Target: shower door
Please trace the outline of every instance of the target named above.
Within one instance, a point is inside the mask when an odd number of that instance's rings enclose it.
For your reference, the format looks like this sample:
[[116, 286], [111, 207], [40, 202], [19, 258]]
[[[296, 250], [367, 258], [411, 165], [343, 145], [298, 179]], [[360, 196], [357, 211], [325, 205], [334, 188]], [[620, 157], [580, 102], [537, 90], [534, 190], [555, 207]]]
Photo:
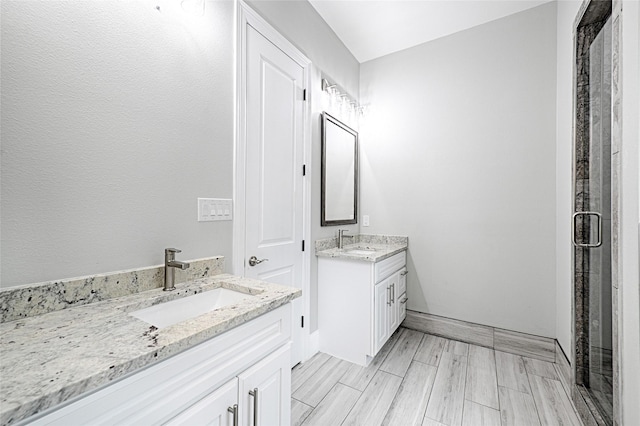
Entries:
[[582, 386], [604, 421], [612, 425], [613, 401], [612, 289], [611, 246], [611, 60], [611, 24], [609, 19], [602, 26], [588, 48], [588, 87], [582, 88], [585, 117], [583, 130], [585, 138], [579, 139], [576, 148], [576, 167], [575, 178], [576, 192], [573, 222], [574, 228], [576, 297], [581, 297], [576, 334], [578, 338], [576, 380], [577, 384]]

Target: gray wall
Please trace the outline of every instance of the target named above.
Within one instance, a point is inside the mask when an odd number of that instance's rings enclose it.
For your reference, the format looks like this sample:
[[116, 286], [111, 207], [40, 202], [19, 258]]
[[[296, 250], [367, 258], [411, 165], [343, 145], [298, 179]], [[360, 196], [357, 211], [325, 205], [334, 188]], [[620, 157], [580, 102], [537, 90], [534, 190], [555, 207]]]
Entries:
[[372, 232], [409, 235], [408, 309], [555, 338], [555, 213], [556, 4], [550, 3], [539, 7], [375, 60], [361, 64], [361, 102], [371, 104], [371, 113], [362, 127], [362, 214], [370, 214]]
[[[311, 166], [312, 190], [311, 231], [311, 250], [315, 240], [334, 236], [339, 228], [358, 233], [358, 225], [325, 227], [320, 227], [321, 137], [320, 116], [325, 106], [322, 99], [321, 78], [325, 74], [356, 99], [359, 91], [359, 77], [360, 65], [322, 18], [306, 0], [266, 1], [248, 1], [259, 14], [302, 51], [313, 62], [311, 84], [311, 110], [312, 150], [313, 162]], [[311, 258], [311, 318], [310, 329], [314, 332], [317, 328], [317, 259], [312, 251]]]
[[[360, 65], [338, 37], [307, 0], [282, 0], [278, 1], [262, 0], [250, 0], [246, 2], [267, 21], [309, 58], [318, 69], [332, 77], [336, 82], [354, 96], [358, 96], [359, 86], [359, 73]], [[314, 93], [320, 92], [320, 81], [312, 81]]]
[[574, 42], [573, 38], [574, 26], [574, 21], [582, 2], [581, 0], [557, 2], [557, 55], [556, 68], [557, 76], [556, 105], [556, 334], [556, 338], [571, 362], [572, 358], [571, 341], [572, 331], [572, 293], [573, 279], [572, 274], [573, 252], [571, 240], [571, 224], [570, 219], [573, 212], [572, 192], [573, 109], [573, 102]]
[[[233, 24], [233, 1], [207, 1], [205, 17], [186, 14], [173, 0], [123, 2], [2, 1], [2, 287], [147, 266], [162, 263], [163, 248], [173, 246], [183, 249], [182, 258], [189, 259], [221, 254], [227, 257], [227, 271], [231, 266], [232, 222], [196, 222], [196, 197], [231, 197], [233, 177]], [[320, 151], [321, 75], [327, 75], [356, 97], [359, 90], [359, 64], [307, 1], [262, 1], [249, 4], [312, 60], [312, 203], [312, 240], [334, 235], [335, 227], [320, 228]], [[316, 329], [316, 258], [312, 254], [312, 329]]]
[[196, 197], [232, 197], [233, 119], [233, 2], [229, 1], [206, 2], [206, 16], [195, 17], [182, 11], [178, 3], [161, 0], [115, 2], [51, 1], [2, 1], [2, 229], [2, 287], [153, 265], [163, 262], [163, 248], [174, 246], [182, 249], [181, 258], [190, 259], [214, 255], [230, 257], [232, 243], [231, 222], [196, 222]]

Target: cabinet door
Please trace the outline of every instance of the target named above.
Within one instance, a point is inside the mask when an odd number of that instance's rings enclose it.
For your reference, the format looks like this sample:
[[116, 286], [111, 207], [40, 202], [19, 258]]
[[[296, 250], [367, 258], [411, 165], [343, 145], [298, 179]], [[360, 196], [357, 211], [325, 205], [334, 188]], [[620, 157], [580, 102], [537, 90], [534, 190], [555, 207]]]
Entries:
[[[218, 426], [234, 426], [234, 416], [233, 409], [235, 404], [237, 410], [238, 384], [238, 379], [235, 378], [230, 381], [169, 421], [167, 425]], [[240, 414], [236, 412], [236, 416]]]
[[391, 305], [390, 283], [392, 279], [388, 278], [375, 285], [374, 298], [374, 342], [373, 347], [374, 351], [373, 355], [377, 354], [384, 344], [389, 336], [389, 317]]
[[400, 295], [400, 272], [396, 272], [389, 278], [390, 280], [389, 287], [390, 285], [390, 292], [391, 304], [389, 310], [389, 328], [388, 332], [390, 336], [396, 329], [399, 325], [400, 313], [399, 309], [400, 307], [399, 299]]
[[239, 394], [238, 399], [240, 407], [239, 416], [239, 424], [243, 426], [286, 426], [290, 424], [291, 383], [290, 350], [291, 344], [287, 344], [238, 376], [239, 382]]

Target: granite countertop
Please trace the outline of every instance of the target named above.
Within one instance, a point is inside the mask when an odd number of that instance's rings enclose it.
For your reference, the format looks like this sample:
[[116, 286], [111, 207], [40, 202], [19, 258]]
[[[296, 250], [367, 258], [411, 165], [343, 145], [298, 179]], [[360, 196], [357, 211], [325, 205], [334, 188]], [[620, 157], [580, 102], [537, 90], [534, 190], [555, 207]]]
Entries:
[[354, 243], [346, 245], [341, 249], [337, 248], [335, 238], [316, 241], [316, 256], [321, 257], [338, 258], [376, 263], [408, 249], [408, 237], [359, 234], [353, 237]]
[[[97, 388], [129, 373], [178, 353], [285, 304], [301, 295], [301, 290], [251, 279], [222, 274], [176, 285], [177, 291], [167, 292], [157, 289], [0, 324], [0, 424], [10, 424]], [[249, 299], [161, 329], [159, 329], [127, 314], [159, 303], [221, 287], [246, 293], [256, 296]]]

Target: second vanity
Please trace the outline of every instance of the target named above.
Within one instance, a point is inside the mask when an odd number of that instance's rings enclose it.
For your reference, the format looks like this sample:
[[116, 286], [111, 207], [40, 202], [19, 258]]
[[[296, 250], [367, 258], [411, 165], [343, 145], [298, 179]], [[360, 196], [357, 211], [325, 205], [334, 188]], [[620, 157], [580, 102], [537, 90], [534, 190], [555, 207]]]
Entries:
[[395, 237], [364, 235], [357, 235], [353, 244], [338, 248], [335, 239], [317, 241], [316, 246], [316, 254], [318, 258], [318, 269], [319, 343], [321, 352], [364, 366], [368, 365], [389, 338], [399, 326], [406, 316], [406, 253], [408, 242], [407, 237]]

